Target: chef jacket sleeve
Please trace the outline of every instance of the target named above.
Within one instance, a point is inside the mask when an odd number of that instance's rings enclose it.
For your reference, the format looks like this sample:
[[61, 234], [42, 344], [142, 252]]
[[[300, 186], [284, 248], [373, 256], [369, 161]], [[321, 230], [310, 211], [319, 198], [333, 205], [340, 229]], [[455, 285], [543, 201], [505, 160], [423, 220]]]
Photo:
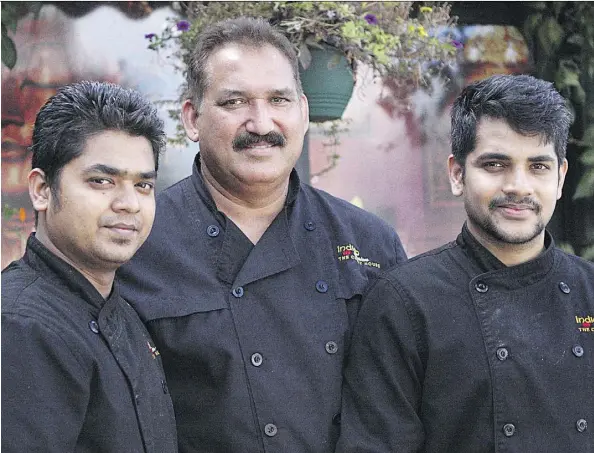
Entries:
[[2, 452], [53, 452], [60, 453], [73, 452], [82, 426], [89, 398], [89, 386], [80, 363], [73, 354], [70, 346], [59, 333], [52, 330], [39, 321], [30, 317], [17, 315], [2, 315], [2, 346], [1, 350], [2, 374]]
[[364, 299], [354, 331], [351, 347], [345, 370], [341, 422], [341, 432], [336, 451], [342, 453], [386, 453], [390, 452], [411, 453], [421, 451], [424, 441], [424, 430], [419, 416], [424, 369], [419, 347], [418, 330], [411, 321], [410, 313], [399, 292], [390, 281], [380, 278], [371, 288]]

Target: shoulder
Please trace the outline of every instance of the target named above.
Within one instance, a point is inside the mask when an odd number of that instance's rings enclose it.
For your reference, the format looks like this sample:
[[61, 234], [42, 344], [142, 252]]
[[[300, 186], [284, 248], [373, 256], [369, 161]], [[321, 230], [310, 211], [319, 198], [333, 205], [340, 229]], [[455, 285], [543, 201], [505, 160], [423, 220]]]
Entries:
[[556, 247], [554, 251], [558, 265], [558, 269], [564, 272], [568, 272], [578, 278], [582, 278], [590, 282], [594, 286], [594, 263], [586, 260], [578, 256], [567, 253]]
[[378, 265], [377, 268], [386, 269], [396, 264], [406, 260], [406, 254], [396, 230], [385, 221], [377, 216], [333, 195], [302, 183], [297, 209], [309, 211], [324, 227], [339, 259], [347, 259], [363, 260], [369, 265]]
[[38, 272], [21, 263], [18, 267], [7, 269], [2, 274], [2, 305], [3, 329], [9, 329], [8, 320], [12, 329], [35, 329], [40, 332], [65, 338], [65, 342], [78, 342], [81, 330], [85, 330], [89, 317], [82, 308], [79, 298], [66, 287], [46, 278]]
[[19, 297], [25, 292], [35, 286], [35, 283], [38, 282], [39, 274], [29, 267], [23, 260], [19, 260], [12, 263], [5, 269], [2, 272], [1, 280], [2, 284], [2, 311], [10, 310], [17, 305]]
[[314, 188], [306, 184], [301, 184], [301, 194], [305, 202], [315, 208], [321, 213], [332, 219], [339, 219], [343, 222], [353, 224], [359, 226], [370, 226], [385, 231], [390, 231], [394, 229], [386, 222], [377, 216], [346, 201], [330, 194], [320, 189]]
[[416, 285], [432, 284], [441, 276], [450, 274], [453, 269], [457, 267], [456, 262], [462, 252], [456, 241], [452, 241], [439, 247], [415, 256], [385, 271], [381, 276], [381, 278], [392, 285], [405, 286], [409, 283]]

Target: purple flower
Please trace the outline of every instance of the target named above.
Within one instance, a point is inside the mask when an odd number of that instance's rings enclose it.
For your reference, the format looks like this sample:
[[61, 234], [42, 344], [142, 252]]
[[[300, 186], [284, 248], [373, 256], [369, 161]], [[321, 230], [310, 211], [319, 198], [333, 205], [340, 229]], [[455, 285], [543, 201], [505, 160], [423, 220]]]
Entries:
[[459, 50], [464, 48], [462, 47], [464, 47], [462, 42], [456, 40], [452, 40], [451, 43], [454, 47]]
[[182, 21], [177, 22], [176, 26], [178, 31], [188, 31], [190, 27], [190, 23], [189, 22], [185, 20], [180, 20]]
[[156, 37], [156, 34], [154, 33], [149, 33], [144, 35], [144, 38], [147, 39], [151, 40]]
[[378, 20], [376, 16], [373, 14], [369, 13], [364, 16], [364, 18], [368, 24], [372, 25], [376, 25], [378, 24]]

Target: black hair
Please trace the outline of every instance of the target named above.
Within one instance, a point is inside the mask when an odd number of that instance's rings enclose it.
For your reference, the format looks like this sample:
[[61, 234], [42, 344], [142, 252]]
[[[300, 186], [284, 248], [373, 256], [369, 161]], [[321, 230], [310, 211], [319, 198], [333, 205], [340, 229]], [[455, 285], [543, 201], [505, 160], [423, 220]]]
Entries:
[[573, 122], [573, 116], [567, 105], [566, 100], [554, 89], [553, 84], [527, 75], [495, 75], [480, 81], [474, 82], [465, 88], [454, 102], [451, 113], [451, 137], [452, 153], [456, 161], [464, 166], [467, 155], [475, 149], [478, 123], [483, 116], [495, 119], [502, 119], [517, 133], [527, 136], [539, 136], [544, 144], [552, 143], [560, 166], [565, 158], [570, 124]]
[[155, 162], [155, 169], [158, 169], [159, 155], [165, 148], [164, 122], [158, 117], [156, 108], [136, 91], [106, 82], [83, 81], [61, 87], [55, 95], [50, 98], [40, 110], [36, 118], [32, 139], [32, 167], [44, 170], [46, 182], [57, 198], [61, 169], [71, 161], [82, 154], [88, 138], [101, 132], [111, 130], [121, 131], [133, 136], [143, 136], [151, 143]]
[[187, 83], [186, 97], [194, 102], [197, 109], [200, 105], [209, 83], [206, 67], [209, 58], [216, 50], [233, 43], [248, 46], [258, 49], [265, 45], [273, 46], [281, 52], [287, 59], [291, 66], [298, 93], [302, 92], [297, 55], [293, 46], [288, 39], [265, 20], [260, 18], [241, 17], [232, 19], [223, 20], [209, 26], [200, 34], [198, 41], [188, 60]]

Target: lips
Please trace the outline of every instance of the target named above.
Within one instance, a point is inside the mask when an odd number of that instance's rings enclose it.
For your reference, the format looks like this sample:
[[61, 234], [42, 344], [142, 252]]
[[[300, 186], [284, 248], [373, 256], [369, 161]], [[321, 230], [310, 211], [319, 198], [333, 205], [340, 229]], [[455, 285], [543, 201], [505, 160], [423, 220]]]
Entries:
[[105, 229], [106, 228], [113, 232], [123, 235], [132, 235], [138, 231], [138, 226], [132, 222], [132, 224], [128, 223], [123, 223], [118, 223], [105, 225]]
[[522, 204], [503, 204], [495, 206], [501, 213], [505, 218], [512, 220], [523, 220], [531, 216], [535, 209], [533, 206]]
[[513, 210], [519, 211], [528, 210], [534, 210], [533, 206], [532, 205], [520, 204], [501, 204], [496, 206], [498, 207]]

